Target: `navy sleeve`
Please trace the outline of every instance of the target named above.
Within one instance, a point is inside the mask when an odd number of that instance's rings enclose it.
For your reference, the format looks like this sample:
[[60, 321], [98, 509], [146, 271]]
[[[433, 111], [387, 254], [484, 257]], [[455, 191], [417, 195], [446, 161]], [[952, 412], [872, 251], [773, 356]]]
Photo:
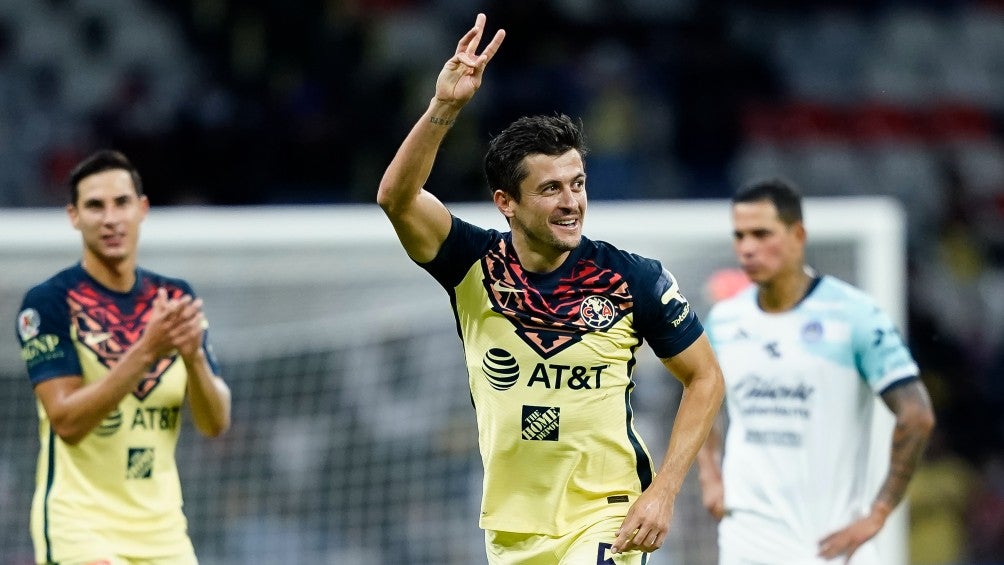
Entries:
[[669, 358], [678, 354], [695, 342], [704, 332], [702, 324], [681, 291], [679, 285], [674, 276], [657, 261], [650, 260], [640, 280], [642, 288], [633, 292], [636, 302], [636, 320], [637, 328], [642, 337], [647, 340], [658, 357]]
[[502, 235], [494, 230], [487, 230], [464, 221], [454, 216], [449, 234], [434, 259], [426, 263], [416, 263], [431, 274], [445, 289], [451, 290], [462, 281], [471, 266], [482, 257], [493, 241]]
[[16, 322], [16, 332], [21, 348], [22, 357], [25, 361], [29, 379], [32, 385], [55, 377], [82, 374], [82, 369], [71, 339], [68, 307], [64, 293], [51, 283], [45, 283], [30, 290], [24, 297]]

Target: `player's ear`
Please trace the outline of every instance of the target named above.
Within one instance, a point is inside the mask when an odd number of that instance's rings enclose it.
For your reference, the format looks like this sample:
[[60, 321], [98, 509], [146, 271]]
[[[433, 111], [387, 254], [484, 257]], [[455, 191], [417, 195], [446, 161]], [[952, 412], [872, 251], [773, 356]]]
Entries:
[[141, 211], [142, 219], [145, 219], [150, 209], [150, 205], [148, 197], [144, 194], [138, 197], [139, 204]]
[[496, 189], [493, 194], [493, 201], [500, 212], [508, 219], [512, 218], [514, 215], [514, 210], [515, 200], [509, 192], [500, 189]]
[[79, 230], [79, 211], [74, 203], [70, 203], [66, 205], [66, 212], [71, 224], [75, 229]]
[[792, 227], [794, 235], [801, 244], [805, 244], [807, 240], [807, 233], [803, 221], [797, 221]]

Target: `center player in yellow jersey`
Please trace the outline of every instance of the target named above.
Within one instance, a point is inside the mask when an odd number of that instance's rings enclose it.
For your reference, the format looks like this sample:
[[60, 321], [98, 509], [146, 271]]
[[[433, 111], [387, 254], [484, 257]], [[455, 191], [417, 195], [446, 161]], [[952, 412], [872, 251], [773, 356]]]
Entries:
[[[586, 203], [583, 136], [578, 126], [564, 115], [520, 118], [491, 141], [484, 165], [495, 205], [508, 221], [510, 232], [481, 229], [456, 217], [424, 187], [441, 143], [459, 113], [480, 86], [484, 71], [505, 37], [500, 29], [479, 55], [477, 51], [486, 23], [481, 13], [440, 72], [431, 104], [406, 138], [383, 176], [377, 199], [391, 221], [408, 255], [441, 283], [450, 295], [467, 363], [485, 473], [480, 526], [485, 529], [488, 561], [492, 564], [640, 564], [665, 542], [676, 496], [716, 416], [724, 393], [721, 371], [701, 325], [672, 276], [660, 263], [581, 236]], [[645, 339], [685, 389], [664, 461], [657, 470], [633, 425], [630, 399], [635, 353]]]

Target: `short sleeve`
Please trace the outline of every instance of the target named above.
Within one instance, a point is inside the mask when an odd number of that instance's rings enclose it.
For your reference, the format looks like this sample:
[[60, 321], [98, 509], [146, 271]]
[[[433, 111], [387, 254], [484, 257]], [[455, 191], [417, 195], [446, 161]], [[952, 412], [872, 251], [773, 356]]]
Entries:
[[657, 261], [649, 260], [648, 273], [641, 278], [642, 287], [638, 293], [633, 292], [638, 303], [635, 309], [639, 332], [646, 339], [658, 357], [667, 358], [677, 355], [696, 341], [704, 331], [702, 325], [687, 299], [683, 294], [675, 277]]
[[853, 338], [856, 362], [860, 373], [869, 386], [878, 393], [903, 380], [918, 377], [919, 369], [901, 334], [887, 314], [876, 306], [871, 305], [862, 309], [854, 323]]
[[454, 216], [452, 221], [451, 230], [435, 258], [426, 263], [418, 263], [418, 265], [432, 275], [446, 290], [452, 290], [464, 277], [472, 264], [481, 258], [492, 242], [498, 239], [500, 235], [497, 231], [484, 229], [464, 221]]
[[51, 284], [45, 284], [34, 288], [25, 295], [16, 319], [16, 331], [30, 382], [34, 385], [54, 377], [69, 375], [82, 375], [81, 367], [71, 339], [68, 307], [64, 296]]

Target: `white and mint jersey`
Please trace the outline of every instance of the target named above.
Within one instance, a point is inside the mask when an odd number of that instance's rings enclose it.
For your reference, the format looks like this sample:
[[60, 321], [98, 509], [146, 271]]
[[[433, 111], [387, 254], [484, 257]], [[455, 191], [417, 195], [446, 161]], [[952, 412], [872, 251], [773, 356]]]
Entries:
[[[866, 492], [871, 425], [876, 394], [918, 375], [918, 367], [892, 321], [865, 293], [838, 279], [828, 276], [816, 279], [806, 297], [792, 310], [782, 313], [766, 313], [758, 307], [756, 285], [713, 307], [705, 325], [726, 379], [726, 401], [729, 424], [724, 447], [723, 475], [727, 516], [719, 527], [719, 542], [723, 554], [738, 555], [752, 563], [790, 564], [815, 563], [819, 539], [847, 525], [869, 507], [873, 493]], [[863, 563], [873, 548], [864, 547], [853, 563]]]

